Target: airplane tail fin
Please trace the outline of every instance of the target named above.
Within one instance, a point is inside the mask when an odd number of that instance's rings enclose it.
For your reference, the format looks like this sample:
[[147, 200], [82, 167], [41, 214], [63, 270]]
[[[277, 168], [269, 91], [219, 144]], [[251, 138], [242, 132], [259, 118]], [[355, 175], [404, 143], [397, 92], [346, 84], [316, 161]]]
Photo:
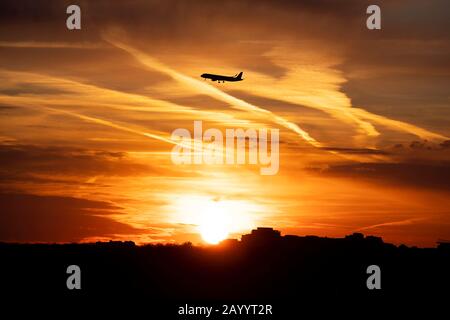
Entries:
[[235, 77], [240, 80], [242, 79], [243, 72], [241, 72]]

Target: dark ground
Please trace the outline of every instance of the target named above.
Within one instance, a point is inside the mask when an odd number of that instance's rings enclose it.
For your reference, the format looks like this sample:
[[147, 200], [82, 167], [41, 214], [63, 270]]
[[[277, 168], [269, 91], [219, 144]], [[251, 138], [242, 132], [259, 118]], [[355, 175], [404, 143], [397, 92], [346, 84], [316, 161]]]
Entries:
[[[441, 303], [449, 298], [450, 249], [447, 243], [435, 248], [411, 248], [383, 243], [380, 238], [355, 235], [341, 239], [311, 237], [279, 236], [275, 234], [255, 234], [247, 236], [242, 242], [229, 242], [216, 247], [197, 247], [189, 244], [179, 245], [155, 245], [137, 246], [130, 242], [116, 242], [89, 244], [0, 244], [0, 253], [3, 299], [4, 305], [20, 301], [25, 305], [36, 302], [45, 307], [73, 305], [79, 310], [85, 306], [113, 310], [133, 304], [133, 311], [144, 309], [147, 314], [146, 318], [153, 319], [156, 313], [163, 314], [158, 319], [177, 318], [178, 307], [186, 304], [199, 305], [214, 305], [221, 308], [222, 304], [273, 304], [274, 315], [254, 317], [264, 319], [289, 319], [310, 307], [317, 312], [349, 312], [357, 306], [367, 310], [410, 309], [420, 305], [439, 307]], [[67, 275], [66, 270], [69, 265], [78, 265], [81, 269], [81, 290], [69, 290], [66, 286]], [[378, 265], [381, 270], [381, 290], [369, 290], [366, 285], [368, 265]], [[221, 316], [225, 319], [246, 319], [250, 317]], [[178, 319], [205, 319], [205, 317], [185, 316]]]

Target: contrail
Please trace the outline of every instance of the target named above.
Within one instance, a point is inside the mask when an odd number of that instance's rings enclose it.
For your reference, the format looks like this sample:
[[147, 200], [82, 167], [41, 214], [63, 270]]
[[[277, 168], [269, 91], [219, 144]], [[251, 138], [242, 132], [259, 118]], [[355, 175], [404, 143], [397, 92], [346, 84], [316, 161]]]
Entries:
[[[195, 152], [201, 153], [205, 152], [203, 145], [198, 146], [194, 143], [194, 139], [190, 139], [188, 143], [179, 142], [163, 136], [130, 128], [125, 126], [114, 123], [110, 121], [94, 117], [87, 116], [85, 115], [70, 111], [57, 109], [49, 107], [42, 107], [42, 108], [52, 112], [60, 113], [76, 117], [85, 121], [91, 122], [99, 124], [120, 130], [132, 133], [164, 142], [174, 145], [180, 146], [184, 148], [187, 148]], [[234, 157], [234, 150], [230, 151], [225, 145], [222, 150], [222, 154], [225, 156], [229, 153]]]
[[321, 143], [313, 138], [296, 124], [274, 114], [270, 111], [256, 106], [222, 91], [208, 84], [183, 74], [163, 64], [155, 59], [144, 53], [122, 42], [116, 40], [104, 35], [105, 40], [117, 47], [127, 52], [144, 65], [154, 70], [159, 71], [168, 75], [177, 81], [195, 88], [202, 93], [230, 104], [237, 109], [267, 115], [276, 123], [295, 132], [307, 142], [316, 147], [322, 147]]
[[134, 129], [114, 123], [110, 121], [98, 118], [88, 116], [77, 113], [71, 111], [63, 110], [47, 107], [43, 107], [44, 109], [55, 112], [65, 114], [76, 117], [83, 120], [107, 126], [120, 130], [136, 134], [151, 138], [168, 143], [176, 145], [179, 145], [180, 143], [174, 141], [169, 138], [154, 134]]
[[368, 119], [383, 125], [413, 134], [423, 139], [428, 140], [426, 139], [435, 140], [433, 139], [440, 140], [447, 140], [449, 137], [436, 133], [432, 132], [420, 127], [404, 122], [392, 119], [379, 115], [371, 113], [364, 109], [356, 108], [352, 108], [352, 111], [357, 114], [362, 118]]
[[[164, 136], [152, 133], [131, 128], [123, 125], [117, 124], [108, 120], [102, 119], [97, 117], [93, 117], [81, 114], [76, 112], [49, 107], [42, 106], [38, 109], [63, 114], [77, 118], [85, 121], [94, 123], [98, 124], [119, 130], [135, 134], [167, 143], [189, 149], [195, 152], [199, 152], [201, 153], [205, 152], [203, 146], [197, 146], [193, 139], [190, 139], [189, 142], [180, 142]], [[231, 151], [225, 146], [221, 152], [225, 155], [229, 153], [234, 154], [233, 151]], [[29, 100], [21, 100], [21, 106], [27, 107], [30, 105]], [[1, 95], [0, 98], [4, 98]]]
[[[448, 137], [428, 130], [412, 124], [397, 120], [392, 119], [384, 116], [372, 113], [362, 108], [349, 106], [336, 107], [332, 106], [310, 104], [294, 97], [294, 93], [285, 97], [277, 97], [277, 99], [296, 104], [300, 104], [307, 107], [325, 112], [340, 120], [348, 123], [352, 122], [357, 124], [360, 130], [370, 136], [374, 137], [379, 136], [379, 133], [369, 121], [376, 123], [382, 126], [409, 133], [426, 140], [447, 140]], [[259, 95], [273, 99], [273, 96], [263, 92], [258, 92]]]
[[362, 231], [375, 228], [389, 226], [400, 226], [413, 224], [414, 222], [424, 220], [424, 218], [413, 218], [409, 219], [403, 220], [383, 223], [372, 225], [360, 228], [354, 231]]
[[[197, 149], [190, 144], [185, 144], [160, 135], [139, 130], [120, 125], [110, 121], [95, 117], [89, 116], [66, 110], [59, 109], [50, 107], [46, 107], [40, 106], [39, 110], [43, 109], [49, 111], [63, 114], [78, 118], [82, 120], [110, 127], [119, 130], [143, 136], [149, 138], [175, 145], [183, 146], [192, 150], [196, 150]], [[21, 106], [28, 106], [24, 100], [21, 104]]]
[[[95, 103], [96, 106], [125, 110], [152, 112], [159, 112], [163, 109], [165, 113], [170, 113], [179, 114], [181, 113], [200, 116], [209, 120], [221, 123], [229, 121], [245, 126], [250, 125], [250, 121], [236, 118], [232, 115], [227, 113], [215, 112], [195, 109], [188, 106], [177, 104], [163, 100], [156, 99], [141, 95], [114, 90], [63, 78], [27, 72], [16, 72], [0, 70], [0, 74], [6, 74], [15, 81], [19, 82], [50, 86], [58, 90], [76, 93], [83, 96], [83, 104], [87, 105]], [[59, 96], [67, 99], [51, 99], [41, 95], [42, 99], [34, 98], [34, 101], [44, 105], [72, 105], [73, 101], [62, 95]], [[13, 99], [10, 97], [2, 96], [3, 99]], [[16, 101], [18, 96], [14, 96]]]
[[[12, 72], [1, 70], [6, 73], [19, 82], [25, 81], [31, 83], [44, 84], [69, 93], [75, 93], [90, 101], [83, 101], [84, 104], [89, 104], [122, 110], [149, 111], [153, 112], [160, 111], [162, 107], [167, 112], [182, 112], [202, 115], [209, 118], [215, 115], [215, 119], [211, 118], [212, 121], [232, 121], [246, 126], [250, 124], [250, 121], [238, 119], [234, 118], [232, 115], [193, 109], [189, 107], [171, 103], [163, 100], [152, 99], [147, 97], [99, 87], [63, 78], [59, 78], [46, 75], [24, 72]], [[194, 143], [192, 138], [189, 142], [175, 140], [163, 134], [157, 134], [135, 129], [122, 125], [97, 117], [93, 117], [68, 110], [57, 108], [55, 106], [64, 106], [69, 107], [75, 103], [62, 94], [59, 100], [43, 96], [44, 97], [24, 96], [14, 96], [0, 95], [0, 101], [10, 104], [26, 107], [34, 108], [38, 104], [40, 110], [46, 110], [52, 112], [60, 113], [78, 118], [82, 120], [99, 124], [123, 131], [132, 133], [186, 148], [196, 152], [204, 152], [203, 148]], [[223, 150], [224, 154], [233, 153], [225, 147]], [[121, 101], [136, 104], [136, 106], [122, 104]], [[106, 102], [92, 102], [91, 98], [98, 100]], [[155, 104], [159, 107], [148, 106]], [[217, 115], [220, 115], [220, 119], [217, 119]], [[115, 102], [108, 102], [112, 99]]]
[[[325, 88], [323, 93], [315, 94], [314, 90], [298, 89], [295, 85], [297, 80], [295, 73], [280, 80], [267, 77], [256, 74], [259, 79], [250, 88], [244, 88], [246, 92], [267, 98], [280, 100], [290, 103], [299, 105], [324, 112], [341, 121], [352, 125], [356, 125], [359, 132], [370, 137], [376, 137], [380, 135], [375, 125], [382, 126], [415, 135], [423, 139], [432, 140], [448, 140], [446, 136], [428, 130], [409, 123], [404, 122], [373, 113], [362, 108], [353, 106], [350, 99], [345, 93]], [[281, 63], [277, 65], [283, 66]]]

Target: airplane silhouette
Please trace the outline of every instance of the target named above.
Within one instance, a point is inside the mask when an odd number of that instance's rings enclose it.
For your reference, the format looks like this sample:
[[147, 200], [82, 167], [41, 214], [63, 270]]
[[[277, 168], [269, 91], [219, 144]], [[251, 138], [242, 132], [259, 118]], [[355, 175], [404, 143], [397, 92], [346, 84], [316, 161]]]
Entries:
[[239, 72], [241, 73], [234, 75], [236, 76], [226, 76], [213, 74], [205, 73], [200, 76], [205, 79], [209, 79], [213, 81], [218, 81], [218, 83], [228, 81], [232, 82], [241, 81], [244, 79], [242, 77], [243, 73], [244, 72]]

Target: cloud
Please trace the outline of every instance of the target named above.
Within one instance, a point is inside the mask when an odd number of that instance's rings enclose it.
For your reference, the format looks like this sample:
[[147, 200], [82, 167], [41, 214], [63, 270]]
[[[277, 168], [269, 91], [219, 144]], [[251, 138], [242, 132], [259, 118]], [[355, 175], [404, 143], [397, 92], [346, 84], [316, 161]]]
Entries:
[[170, 76], [175, 80], [184, 84], [185, 84], [198, 92], [228, 103], [234, 108], [254, 113], [260, 114], [265, 117], [286, 128], [295, 132], [303, 139], [312, 145], [318, 147], [322, 145], [296, 124], [287, 120], [280, 116], [274, 114], [267, 110], [251, 104], [243, 100], [224, 92], [217, 88], [198, 80], [185, 75], [167, 66], [146, 54], [124, 43], [119, 41], [110, 35], [105, 35], [105, 38], [112, 44], [128, 52], [144, 65], [152, 69], [154, 69], [164, 73]]
[[47, 41], [49, 42], [41, 41], [0, 41], [0, 47], [7, 48], [35, 48], [58, 49], [96, 49], [105, 48], [105, 45], [100, 43], [78, 42], [53, 42]]
[[416, 163], [412, 162], [390, 163], [356, 163], [340, 165], [330, 165], [326, 170], [321, 170], [321, 174], [331, 177], [331, 176], [354, 180], [355, 179], [366, 181], [374, 182], [381, 185], [400, 185], [405, 187], [421, 189], [430, 189], [450, 191], [450, 186], [448, 182], [450, 179], [450, 162], [442, 162]]
[[80, 106], [102, 108], [147, 113], [157, 116], [164, 114], [164, 118], [187, 119], [201, 119], [220, 123], [226, 122], [245, 127], [252, 125], [252, 121], [240, 119], [229, 112], [212, 111], [200, 109], [163, 100], [153, 98], [140, 94], [135, 94], [124, 91], [114, 90], [96, 85], [85, 83], [71, 79], [29, 72], [16, 72], [4, 70], [0, 70], [0, 78], [3, 82], [0, 98], [3, 103], [9, 102], [11, 106], [15, 104], [19, 106], [35, 106], [39, 105], [51, 107], [67, 107]]
[[176, 142], [167, 137], [156, 134], [135, 129], [122, 125], [117, 124], [113, 122], [96, 117], [87, 116], [85, 115], [70, 111], [57, 109], [53, 108], [46, 108], [47, 110], [72, 116], [87, 121], [92, 122], [106, 126], [123, 131], [132, 133], [164, 142], [175, 145], [180, 144]]
[[425, 220], [422, 218], [410, 218], [412, 219], [408, 219], [397, 221], [386, 222], [372, 225], [360, 228], [354, 231], [363, 231], [372, 229], [377, 228], [395, 226], [401, 226], [410, 225], [418, 221]]
[[98, 236], [111, 237], [115, 235], [136, 234], [147, 232], [116, 221], [109, 217], [113, 214], [118, 214], [120, 208], [110, 203], [70, 197], [42, 196], [27, 194], [6, 194], [0, 193], [0, 206], [2, 210], [0, 217], [0, 241], [15, 242], [76, 242], [88, 237]]
[[386, 151], [384, 150], [365, 148], [348, 148], [330, 147], [326, 147], [322, 149], [324, 149], [330, 151], [335, 151], [340, 153], [349, 154], [373, 155], [386, 155], [390, 154]]
[[4, 84], [4, 87], [0, 89], [0, 94], [9, 96], [30, 95], [61, 95], [70, 93], [70, 91], [65, 90], [62, 88], [53, 87], [35, 83], [29, 83], [23, 82], [21, 83], [16, 83], [12, 85]]
[[16, 178], [28, 179], [32, 175], [44, 175], [68, 177], [84, 177], [104, 175], [111, 176], [122, 176], [145, 175], [154, 174], [158, 173], [158, 169], [154, 166], [137, 163], [124, 152], [112, 152], [100, 150], [92, 150], [69, 147], [28, 145], [20, 144], [8, 144], [6, 145], [0, 145], [0, 173], [2, 180], [8, 178]]
[[271, 58], [273, 64], [281, 66], [287, 69], [286, 73], [280, 78], [276, 78], [259, 74], [252, 74], [251, 77], [255, 79], [251, 85], [241, 90], [258, 96], [287, 102], [322, 111], [343, 122], [357, 128], [359, 134], [366, 137], [380, 137], [380, 130], [378, 126], [412, 134], [423, 139], [436, 140], [447, 140], [446, 136], [406, 122], [390, 118], [381, 114], [377, 114], [364, 109], [364, 105], [361, 101], [362, 108], [352, 104], [352, 97], [343, 92], [342, 87], [349, 88], [346, 84], [348, 75], [338, 70], [346, 58], [339, 56], [327, 56], [320, 52], [321, 47], [304, 49], [300, 44], [280, 44], [272, 49], [265, 55]]

